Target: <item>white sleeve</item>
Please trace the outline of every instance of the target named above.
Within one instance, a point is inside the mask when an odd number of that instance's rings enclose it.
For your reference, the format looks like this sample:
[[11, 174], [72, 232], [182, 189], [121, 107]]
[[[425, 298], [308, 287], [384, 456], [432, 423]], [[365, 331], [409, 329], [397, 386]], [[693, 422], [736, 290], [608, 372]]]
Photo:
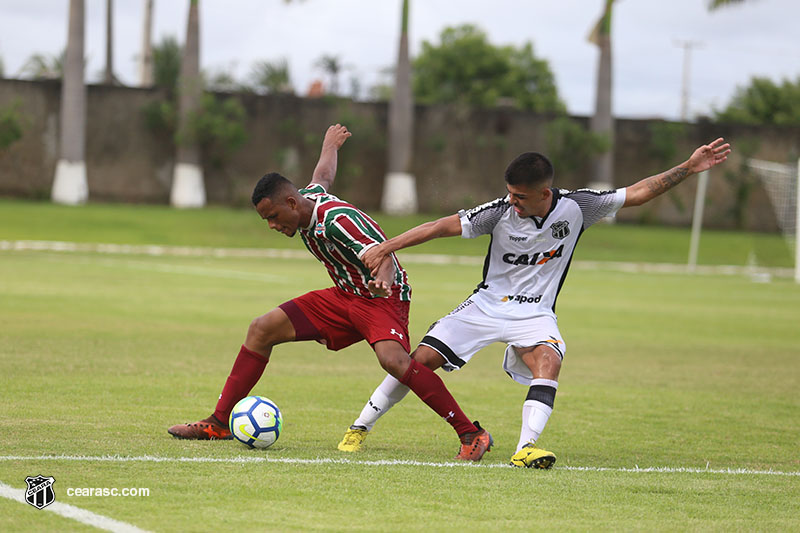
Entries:
[[468, 210], [462, 210], [458, 212], [461, 225], [463, 238], [474, 238], [482, 235], [491, 233], [497, 223], [505, 212], [510, 206], [506, 198], [499, 198]]
[[567, 197], [575, 201], [581, 209], [584, 219], [582, 228], [586, 229], [603, 218], [613, 215], [623, 206], [626, 198], [626, 191], [624, 187], [619, 189], [606, 191], [599, 191], [588, 189], [581, 189], [563, 194]]

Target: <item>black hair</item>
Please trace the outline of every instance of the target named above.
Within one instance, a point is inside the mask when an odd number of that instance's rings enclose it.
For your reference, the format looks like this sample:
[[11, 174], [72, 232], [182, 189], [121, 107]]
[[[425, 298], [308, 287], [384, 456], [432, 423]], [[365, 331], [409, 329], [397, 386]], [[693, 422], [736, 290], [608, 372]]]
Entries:
[[294, 190], [296, 190], [291, 181], [276, 172], [272, 172], [265, 175], [259, 180], [254, 189], [252, 195], [252, 202], [255, 207], [264, 198], [274, 199], [276, 194], [284, 190], [289, 187]]
[[525, 152], [513, 160], [506, 169], [504, 177], [507, 184], [512, 185], [537, 186], [554, 179], [554, 169], [552, 164], [544, 155], [534, 152]]

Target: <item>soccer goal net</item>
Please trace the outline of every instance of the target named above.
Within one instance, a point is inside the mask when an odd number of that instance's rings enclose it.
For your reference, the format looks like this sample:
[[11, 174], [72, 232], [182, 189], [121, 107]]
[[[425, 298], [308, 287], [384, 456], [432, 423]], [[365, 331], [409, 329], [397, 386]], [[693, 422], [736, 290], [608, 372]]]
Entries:
[[761, 181], [775, 212], [777, 222], [794, 257], [794, 277], [796, 282], [800, 283], [800, 242], [798, 242], [798, 226], [800, 226], [800, 160], [795, 164], [785, 164], [751, 158], [746, 161], [748, 166]]

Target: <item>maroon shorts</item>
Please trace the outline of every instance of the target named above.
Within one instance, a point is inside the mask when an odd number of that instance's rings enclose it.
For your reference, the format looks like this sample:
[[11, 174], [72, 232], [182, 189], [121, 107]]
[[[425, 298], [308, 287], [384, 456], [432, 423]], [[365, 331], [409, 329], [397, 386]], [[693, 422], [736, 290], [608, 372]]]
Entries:
[[408, 319], [410, 302], [401, 301], [395, 297], [369, 299], [348, 293], [336, 287], [310, 292], [284, 303], [279, 306], [287, 315], [295, 328], [296, 340], [313, 340], [324, 341], [329, 350], [339, 350], [364, 339], [371, 345], [381, 340], [394, 340], [400, 343], [406, 351], [410, 352], [410, 344], [408, 332]]

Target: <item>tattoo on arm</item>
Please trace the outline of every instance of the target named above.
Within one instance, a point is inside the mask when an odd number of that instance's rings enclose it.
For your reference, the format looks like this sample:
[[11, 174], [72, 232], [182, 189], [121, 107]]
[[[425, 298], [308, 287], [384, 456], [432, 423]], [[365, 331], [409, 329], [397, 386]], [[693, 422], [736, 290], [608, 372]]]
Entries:
[[685, 180], [689, 173], [688, 169], [680, 167], [675, 168], [656, 176], [651, 177], [647, 182], [648, 190], [655, 196], [660, 195]]

